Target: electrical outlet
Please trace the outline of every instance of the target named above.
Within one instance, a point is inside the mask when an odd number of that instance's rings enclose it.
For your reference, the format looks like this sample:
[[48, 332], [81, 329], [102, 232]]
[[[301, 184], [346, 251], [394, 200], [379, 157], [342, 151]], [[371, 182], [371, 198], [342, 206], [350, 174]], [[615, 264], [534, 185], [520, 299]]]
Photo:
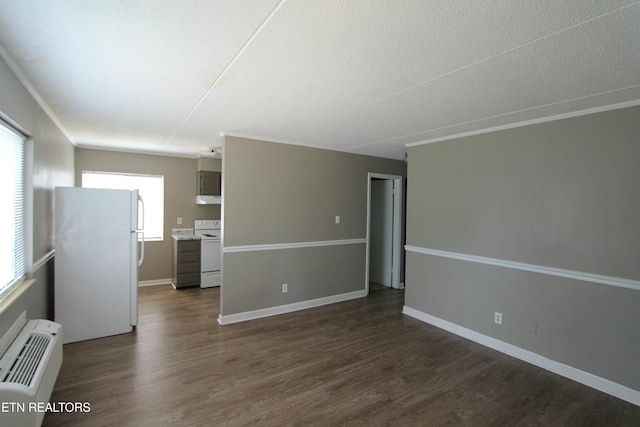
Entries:
[[341, 220], [341, 217], [338, 215], [336, 215], [335, 218], [335, 224], [340, 224]]
[[502, 324], [502, 313], [496, 312], [494, 314], [494, 322], [497, 324]]
[[282, 293], [287, 293], [288, 291], [288, 284], [282, 284]]
[[178, 217], [177, 220], [177, 224], [180, 225], [182, 224], [182, 217]]

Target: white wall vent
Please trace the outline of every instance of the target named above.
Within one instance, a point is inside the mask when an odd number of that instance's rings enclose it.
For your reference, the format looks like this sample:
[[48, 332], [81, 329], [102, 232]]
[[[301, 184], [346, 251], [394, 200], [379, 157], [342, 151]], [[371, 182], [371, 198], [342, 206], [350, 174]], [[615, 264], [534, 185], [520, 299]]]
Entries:
[[0, 341], [0, 402], [6, 402], [11, 405], [8, 411], [0, 412], [0, 425], [15, 426], [40, 426], [44, 417], [44, 411], [36, 409], [35, 404], [48, 402], [62, 363], [62, 332], [61, 325], [47, 320], [27, 320], [24, 311]]

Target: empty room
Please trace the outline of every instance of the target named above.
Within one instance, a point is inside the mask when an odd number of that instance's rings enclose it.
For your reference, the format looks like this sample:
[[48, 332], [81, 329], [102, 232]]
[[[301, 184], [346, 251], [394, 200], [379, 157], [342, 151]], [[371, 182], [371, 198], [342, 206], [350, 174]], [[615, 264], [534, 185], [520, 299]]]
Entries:
[[368, 0], [123, 1], [11, 0], [0, 2], [0, 151], [3, 161], [0, 201], [0, 426], [201, 426], [280, 425], [640, 426], [640, 167], [640, 2]]

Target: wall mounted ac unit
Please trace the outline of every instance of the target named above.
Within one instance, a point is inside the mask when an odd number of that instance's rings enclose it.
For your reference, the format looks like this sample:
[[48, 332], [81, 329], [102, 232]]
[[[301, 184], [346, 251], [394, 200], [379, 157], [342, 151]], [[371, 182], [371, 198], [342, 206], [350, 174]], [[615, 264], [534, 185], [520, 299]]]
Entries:
[[24, 311], [0, 341], [0, 400], [5, 406], [0, 413], [0, 426], [41, 426], [45, 413], [37, 404], [48, 403], [62, 363], [62, 330], [60, 324], [47, 320], [27, 320]]

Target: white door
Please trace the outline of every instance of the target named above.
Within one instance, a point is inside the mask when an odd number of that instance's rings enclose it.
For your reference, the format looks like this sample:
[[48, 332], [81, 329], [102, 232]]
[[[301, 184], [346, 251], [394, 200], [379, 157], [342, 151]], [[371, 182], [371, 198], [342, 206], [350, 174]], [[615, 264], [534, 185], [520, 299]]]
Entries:
[[371, 207], [370, 230], [370, 273], [369, 280], [375, 283], [390, 287], [392, 283], [393, 257], [393, 180], [389, 179], [377, 179], [373, 178], [371, 182]]

